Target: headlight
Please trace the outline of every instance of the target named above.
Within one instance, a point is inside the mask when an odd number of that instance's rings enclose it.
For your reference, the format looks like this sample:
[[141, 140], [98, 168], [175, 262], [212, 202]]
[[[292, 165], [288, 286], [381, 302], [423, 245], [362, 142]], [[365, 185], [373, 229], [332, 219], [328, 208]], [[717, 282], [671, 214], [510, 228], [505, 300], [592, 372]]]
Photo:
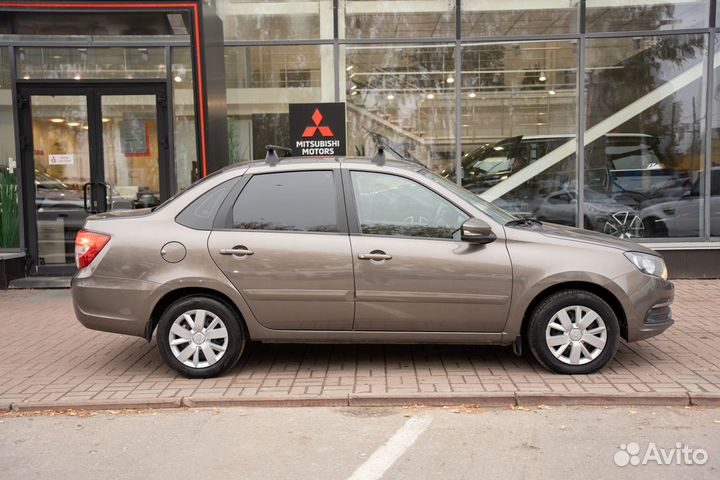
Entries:
[[635, 252], [625, 252], [624, 255], [642, 272], [650, 275], [657, 276], [667, 281], [668, 272], [664, 260], [660, 257], [650, 254]]

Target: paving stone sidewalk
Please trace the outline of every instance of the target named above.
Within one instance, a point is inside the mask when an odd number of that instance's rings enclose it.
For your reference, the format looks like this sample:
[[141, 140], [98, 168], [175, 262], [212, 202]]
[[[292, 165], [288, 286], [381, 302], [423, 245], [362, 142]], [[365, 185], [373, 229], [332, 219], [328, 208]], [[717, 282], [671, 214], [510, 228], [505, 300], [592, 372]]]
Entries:
[[6, 325], [2, 338], [4, 346], [0, 360], [0, 407], [41, 405], [45, 406], [96, 403], [138, 404], [180, 399], [269, 400], [329, 400], [352, 396], [375, 398], [456, 397], [522, 395], [549, 398], [580, 396], [680, 396], [688, 394], [720, 399], [720, 280], [677, 280], [677, 297], [673, 308], [676, 324], [664, 334], [647, 341], [621, 345], [616, 359], [599, 374], [567, 376], [548, 373], [531, 359], [513, 356], [510, 348], [465, 346], [331, 345], [254, 345], [247, 359], [219, 379], [187, 380], [165, 367], [153, 342], [148, 345], [144, 340], [87, 330], [75, 320], [68, 290], [20, 290], [0, 292], [0, 309]]

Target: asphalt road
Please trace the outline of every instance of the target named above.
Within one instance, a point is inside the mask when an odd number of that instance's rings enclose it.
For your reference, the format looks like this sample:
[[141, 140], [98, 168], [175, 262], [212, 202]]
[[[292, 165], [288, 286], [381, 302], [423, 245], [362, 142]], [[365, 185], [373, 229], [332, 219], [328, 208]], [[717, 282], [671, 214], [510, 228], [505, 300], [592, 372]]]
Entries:
[[[720, 479], [720, 409], [680, 408], [565, 408], [511, 409], [435, 408], [315, 408], [241, 408], [166, 410], [135, 412], [107, 412], [43, 415], [0, 415], [0, 478], [97, 479], [107, 478], [200, 479], [372, 479], [587, 478], [674, 478]], [[616, 462], [642, 461], [649, 449], [657, 454], [649, 464], [617, 466]], [[684, 445], [693, 450], [686, 457], [705, 464], [685, 465]]]

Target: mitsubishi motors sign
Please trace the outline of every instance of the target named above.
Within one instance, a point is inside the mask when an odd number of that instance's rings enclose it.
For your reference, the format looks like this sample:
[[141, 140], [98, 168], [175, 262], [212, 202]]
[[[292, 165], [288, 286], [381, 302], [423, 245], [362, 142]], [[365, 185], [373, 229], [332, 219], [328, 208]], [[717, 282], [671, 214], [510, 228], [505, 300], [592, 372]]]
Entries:
[[346, 152], [345, 103], [312, 103], [310, 104], [289, 104], [289, 125], [292, 151], [295, 156], [344, 156]]

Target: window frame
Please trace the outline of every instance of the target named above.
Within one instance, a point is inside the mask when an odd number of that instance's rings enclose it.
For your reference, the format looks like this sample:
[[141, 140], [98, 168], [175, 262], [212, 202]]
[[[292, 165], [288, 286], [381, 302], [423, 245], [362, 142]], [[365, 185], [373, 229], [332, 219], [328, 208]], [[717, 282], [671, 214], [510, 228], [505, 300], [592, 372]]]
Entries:
[[[323, 165], [324, 168], [302, 169], [285, 169], [274, 171], [265, 171], [254, 173], [246, 173], [241, 180], [232, 189], [219, 208], [213, 226], [213, 231], [240, 232], [256, 232], [286, 234], [342, 235], [348, 235], [349, 231], [347, 213], [344, 196], [341, 176], [338, 172], [339, 168]], [[333, 176], [333, 185], [335, 193], [337, 232], [325, 232], [290, 230], [241, 229], [234, 227], [233, 212], [233, 207], [246, 187], [255, 176], [271, 175], [285, 173], [304, 173], [307, 172], [330, 172]]]
[[359, 217], [351, 175], [354, 172], [370, 173], [382, 175], [388, 175], [398, 177], [413, 182], [438, 196], [468, 216], [468, 219], [479, 217], [461, 206], [456, 202], [427, 185], [413, 178], [396, 172], [382, 171], [354, 167], [342, 169], [342, 177], [346, 200], [347, 215], [350, 235], [355, 236], [422, 240], [452, 242], [459, 242], [462, 240], [449, 238], [427, 237], [400, 235], [386, 235], [362, 233], [360, 224]]

